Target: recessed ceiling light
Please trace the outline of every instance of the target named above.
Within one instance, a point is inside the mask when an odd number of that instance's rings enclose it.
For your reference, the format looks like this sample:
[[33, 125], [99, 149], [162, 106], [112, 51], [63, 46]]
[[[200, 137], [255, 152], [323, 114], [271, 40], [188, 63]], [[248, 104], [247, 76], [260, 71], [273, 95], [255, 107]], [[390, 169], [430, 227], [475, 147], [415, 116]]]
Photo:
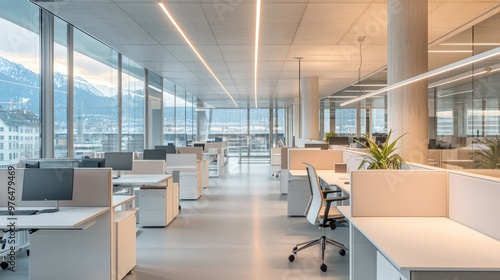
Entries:
[[220, 80], [219, 79], [212, 70], [207, 63], [187, 36], [168, 10], [166, 6], [163, 2], [164, 1], [160, 0], [159, 5], [164, 12], [180, 34], [184, 39], [207, 69], [229, 97], [237, 108], [238, 106], [233, 97], [227, 90]]

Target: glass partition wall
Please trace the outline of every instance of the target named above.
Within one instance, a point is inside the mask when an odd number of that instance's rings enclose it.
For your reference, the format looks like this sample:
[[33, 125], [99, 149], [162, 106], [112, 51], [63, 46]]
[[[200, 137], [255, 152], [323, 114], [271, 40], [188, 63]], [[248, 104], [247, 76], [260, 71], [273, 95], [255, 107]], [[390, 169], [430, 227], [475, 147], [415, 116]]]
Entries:
[[[429, 128], [429, 164], [450, 169], [500, 169], [500, 155], [494, 155], [496, 151], [500, 151], [500, 64], [500, 55], [443, 73], [428, 80]], [[333, 131], [340, 135], [356, 136], [368, 134], [387, 133], [386, 97], [382, 95], [353, 104], [341, 108], [340, 103], [355, 97], [386, 86], [386, 70], [381, 70], [375, 74], [338, 92], [322, 100], [321, 105], [322, 112], [321, 125], [322, 133]], [[500, 47], [500, 13], [488, 19], [429, 47], [429, 71], [436, 69], [495, 48]]]

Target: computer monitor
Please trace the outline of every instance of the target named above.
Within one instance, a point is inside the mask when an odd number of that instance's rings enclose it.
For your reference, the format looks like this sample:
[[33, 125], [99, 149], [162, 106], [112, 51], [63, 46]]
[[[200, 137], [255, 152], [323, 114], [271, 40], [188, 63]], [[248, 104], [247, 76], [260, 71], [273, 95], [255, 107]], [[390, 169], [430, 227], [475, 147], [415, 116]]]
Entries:
[[222, 142], [223, 141], [223, 137], [215, 137], [214, 142]]
[[163, 149], [145, 149], [143, 153], [143, 159], [146, 160], [162, 160], [166, 161], [166, 158], [167, 150]]
[[202, 151], [205, 151], [205, 143], [195, 143], [194, 142], [193, 147], [200, 147], [204, 150]]
[[133, 153], [131, 152], [105, 152], [104, 156], [105, 162], [105, 167], [110, 167], [114, 170], [117, 171], [117, 176], [113, 179], [119, 178], [121, 174], [120, 173], [121, 170], [132, 170], [133, 160]]
[[169, 154], [173, 154], [177, 153], [175, 145], [170, 145], [170, 144], [168, 145], [156, 145], [155, 148], [157, 150], [166, 150], [166, 153]]
[[40, 162], [38, 161], [24, 161], [23, 164], [25, 168], [40, 168]]
[[72, 200], [73, 196], [74, 170], [73, 168], [29, 168], [24, 170], [22, 194], [21, 201], [55, 201], [57, 206], [53, 209], [44, 209], [39, 211], [39, 213], [48, 213], [57, 212], [59, 209], [59, 205], [58, 201], [63, 200]]
[[349, 137], [333, 137], [329, 138], [329, 145], [340, 145], [349, 146]]
[[320, 148], [322, 150], [328, 150], [329, 148], [329, 144], [323, 143], [305, 143], [304, 146], [306, 148]]
[[101, 168], [106, 167], [105, 164], [105, 159], [103, 158], [83, 158], [80, 163], [80, 167], [85, 168]]

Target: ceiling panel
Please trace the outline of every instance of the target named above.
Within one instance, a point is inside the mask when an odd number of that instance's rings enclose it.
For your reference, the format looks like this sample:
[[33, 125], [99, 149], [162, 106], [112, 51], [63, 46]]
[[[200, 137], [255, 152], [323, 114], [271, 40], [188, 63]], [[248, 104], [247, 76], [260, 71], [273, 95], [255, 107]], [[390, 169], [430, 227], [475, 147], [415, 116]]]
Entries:
[[[267, 0], [262, 3], [260, 50], [259, 54], [258, 91], [261, 98], [270, 99], [291, 100], [298, 95], [298, 57], [303, 57], [301, 64], [301, 77], [319, 76], [320, 94], [325, 95], [355, 82], [359, 74], [363, 77], [384, 66], [387, 60], [386, 0]], [[207, 102], [222, 106], [230, 107], [232, 103], [212, 76], [184, 41], [159, 7], [157, 0], [64, 0], [55, 2], [36, 2], [59, 16], [132, 59], [154, 71]], [[164, 1], [175, 18], [229, 92], [245, 106], [253, 101], [254, 85], [255, 1], [195, 0], [168, 0]], [[498, 0], [429, 0], [429, 39], [433, 41], [471, 22], [488, 11], [499, 6]], [[366, 36], [361, 49], [362, 65], [358, 40], [359, 36]], [[259, 104], [270, 104], [267, 99]]]

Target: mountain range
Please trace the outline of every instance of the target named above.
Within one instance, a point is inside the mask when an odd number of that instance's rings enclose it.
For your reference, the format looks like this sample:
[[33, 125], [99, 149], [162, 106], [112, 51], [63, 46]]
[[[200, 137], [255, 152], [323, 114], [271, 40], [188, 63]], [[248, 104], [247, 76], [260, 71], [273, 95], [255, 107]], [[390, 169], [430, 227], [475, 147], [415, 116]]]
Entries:
[[[4, 108], [14, 107], [14, 108], [30, 110], [39, 116], [40, 106], [40, 74], [34, 72], [19, 64], [0, 57], [0, 106]], [[117, 104], [117, 97], [110, 97], [106, 96], [95, 87], [82, 77], [74, 77], [74, 103], [77, 108], [81, 103], [83, 114], [109, 116], [116, 115], [116, 111], [108, 108], [116, 108]], [[68, 76], [57, 72], [54, 75], [55, 109], [55, 121], [65, 121], [66, 117], [65, 113], [66, 111]]]

